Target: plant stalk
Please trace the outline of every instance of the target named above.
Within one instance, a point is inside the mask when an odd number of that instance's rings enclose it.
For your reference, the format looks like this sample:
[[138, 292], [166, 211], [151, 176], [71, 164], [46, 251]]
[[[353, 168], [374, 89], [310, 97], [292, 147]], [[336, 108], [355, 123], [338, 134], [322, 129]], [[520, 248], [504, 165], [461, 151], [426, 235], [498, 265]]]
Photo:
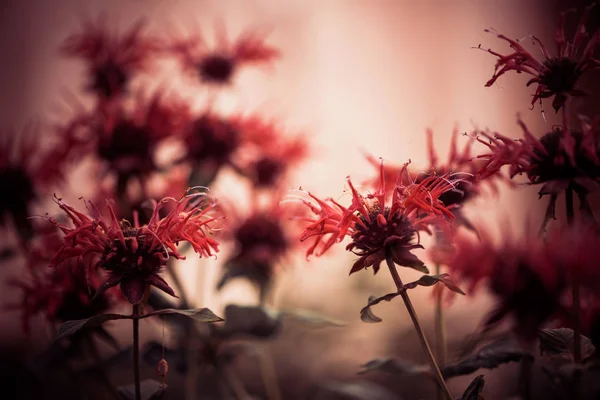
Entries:
[[139, 322], [140, 308], [140, 304], [134, 304], [132, 314], [135, 317], [132, 319], [133, 325], [133, 362], [134, 374], [135, 396], [135, 400], [141, 400], [140, 374], [139, 365]]
[[440, 389], [443, 393], [446, 400], [454, 400], [454, 399], [446, 384], [430, 347], [428, 343], [423, 330], [420, 324], [414, 308], [406, 290], [398, 273], [396, 267], [389, 250], [386, 250], [386, 261], [391, 274], [398, 290], [404, 302], [413, 323], [421, 344], [430, 364], [434, 376]]
[[[573, 281], [571, 285], [573, 308], [573, 329], [574, 333], [573, 354], [575, 363], [580, 363], [582, 359], [581, 350], [581, 332], [580, 309], [580, 294], [578, 282]], [[574, 218], [573, 188], [569, 185], [565, 192], [567, 222], [570, 227], [573, 224]]]
[[[446, 364], [447, 354], [447, 347], [446, 332], [444, 320], [444, 314], [442, 298], [442, 290], [437, 290], [436, 294], [435, 313], [435, 324], [436, 346], [436, 356], [438, 365], [442, 367]], [[445, 396], [442, 390], [439, 386], [437, 389], [437, 399], [440, 400]], [[441, 266], [437, 263], [435, 266], [435, 274], [437, 275], [441, 274]]]

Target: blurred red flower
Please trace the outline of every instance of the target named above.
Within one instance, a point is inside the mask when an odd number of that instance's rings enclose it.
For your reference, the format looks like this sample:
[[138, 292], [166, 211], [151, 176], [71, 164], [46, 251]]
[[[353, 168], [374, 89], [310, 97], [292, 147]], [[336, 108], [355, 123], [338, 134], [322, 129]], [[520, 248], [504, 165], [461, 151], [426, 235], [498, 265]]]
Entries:
[[281, 55], [279, 50], [265, 43], [264, 37], [252, 32], [246, 32], [232, 43], [229, 39], [222, 24], [216, 24], [215, 29], [216, 48], [210, 50], [203, 37], [199, 34], [186, 39], [173, 40], [168, 47], [168, 51], [177, 57], [185, 70], [189, 71], [200, 79], [203, 83], [216, 85], [220, 86], [230, 84], [239, 68], [246, 65], [261, 64], [270, 64]]
[[429, 225], [441, 218], [453, 219], [453, 215], [440, 200], [441, 195], [454, 188], [454, 184], [446, 177], [434, 176], [427, 177], [419, 183], [410, 183], [406, 185], [402, 183], [407, 177], [407, 162], [397, 177], [396, 184], [389, 206], [386, 197], [386, 183], [383, 162], [380, 168], [380, 182], [378, 190], [373, 194], [362, 195], [357, 192], [349, 178], [348, 182], [352, 195], [352, 204], [347, 208], [330, 198], [322, 200], [307, 192], [310, 199], [302, 201], [315, 216], [297, 218], [308, 223], [301, 237], [302, 241], [314, 237], [314, 244], [307, 250], [307, 257], [314, 253], [320, 255], [347, 236], [353, 240], [345, 247], [360, 257], [354, 264], [350, 274], [373, 265], [375, 274], [379, 269], [380, 265], [389, 250], [395, 263], [427, 272], [425, 264], [410, 252], [415, 249], [424, 247], [413, 241], [419, 230], [429, 231]]
[[[175, 297], [174, 292], [159, 274], [170, 257], [183, 258], [177, 251], [176, 246], [180, 241], [188, 241], [200, 256], [210, 256], [218, 251], [218, 242], [209, 236], [212, 223], [222, 218], [217, 211], [217, 203], [205, 193], [191, 193], [180, 199], [166, 198], [155, 204], [153, 215], [147, 225], [140, 226], [135, 216], [133, 224], [126, 220], [118, 221], [111, 204], [107, 204], [111, 216], [108, 220], [103, 218], [93, 204], [85, 202], [90, 216], [83, 214], [57, 198], [59, 206], [73, 222], [74, 227], [69, 227], [52, 218], [48, 218], [65, 233], [63, 245], [50, 264], [56, 267], [65, 260], [75, 257], [79, 258], [91, 268], [100, 268], [108, 273], [107, 279], [98, 286], [96, 295], [102, 294], [106, 289], [119, 285], [121, 290], [130, 303], [137, 304], [142, 301], [149, 286], [153, 286]], [[159, 214], [162, 207], [169, 202], [175, 202], [175, 207], [162, 219]]]
[[593, 56], [600, 38], [600, 32], [596, 31], [590, 36], [585, 26], [591, 10], [594, 5], [590, 5], [585, 10], [577, 26], [574, 36], [570, 41], [565, 38], [565, 24], [566, 16], [572, 9], [561, 13], [559, 23], [555, 37], [557, 49], [557, 56], [552, 56], [543, 43], [536, 36], [531, 36], [533, 43], [539, 46], [543, 54], [543, 61], [539, 60], [523, 47], [518, 40], [513, 40], [499, 33], [497, 37], [508, 42], [513, 52], [508, 54], [501, 54], [490, 49], [485, 50], [498, 58], [493, 76], [485, 85], [489, 87], [501, 76], [505, 73], [512, 70], [518, 73], [526, 73], [534, 76], [527, 82], [527, 86], [534, 84], [538, 85], [533, 97], [531, 104], [534, 105], [536, 101], [554, 96], [553, 107], [556, 111], [563, 107], [569, 96], [584, 96], [587, 92], [576, 87], [578, 79], [586, 72], [600, 68], [600, 61]]
[[470, 292], [482, 281], [497, 299], [497, 305], [485, 321], [485, 329], [491, 329], [507, 317], [512, 317], [512, 329], [524, 340], [531, 341], [537, 337], [537, 330], [541, 328], [561, 310], [561, 301], [567, 287], [566, 270], [553, 256], [551, 250], [540, 238], [529, 233], [520, 239], [508, 231], [503, 231], [503, 242], [496, 245], [488, 232], [482, 231], [479, 239], [460, 233], [455, 237], [455, 251], [447, 264], [454, 276], [470, 284]]
[[18, 134], [13, 132], [3, 132], [0, 138], [0, 186], [10, 189], [0, 198], [0, 223], [5, 224], [11, 221], [24, 246], [30, 240], [33, 230], [31, 223], [28, 219], [31, 215], [31, 208], [42, 193], [52, 190], [64, 183], [67, 173], [67, 168], [71, 163], [74, 151], [79, 145], [79, 141], [75, 135], [76, 127], [82, 124], [80, 120], [75, 120], [65, 128], [58, 130], [44, 131], [46, 141], [41, 141], [42, 127], [38, 124], [31, 124]]
[[591, 208], [587, 199], [587, 193], [597, 189], [600, 179], [600, 151], [599, 130], [597, 124], [591, 124], [582, 118], [581, 122], [582, 131], [571, 131], [561, 127], [549, 132], [538, 139], [529, 130], [523, 121], [519, 119], [519, 123], [524, 133], [523, 138], [515, 140], [499, 134], [492, 135], [482, 131], [481, 136], [487, 140], [478, 140], [491, 150], [487, 153], [482, 154], [476, 157], [485, 160], [485, 164], [480, 168], [477, 174], [481, 180], [499, 172], [504, 165], [509, 165], [509, 174], [511, 178], [518, 174], [526, 174], [531, 184], [542, 184], [539, 193], [540, 197], [546, 195], [552, 196], [548, 206], [544, 226], [554, 215], [555, 204], [559, 194], [569, 188], [579, 195], [583, 212], [591, 214]]
[[106, 26], [106, 20], [103, 16], [96, 21], [84, 21], [81, 32], [69, 36], [65, 41], [61, 50], [65, 55], [84, 59], [88, 63], [89, 78], [88, 89], [96, 94], [103, 100], [118, 97], [127, 92], [129, 82], [135, 73], [147, 70], [152, 57], [159, 49], [156, 39], [145, 37], [142, 33], [145, 23], [144, 21], [139, 21], [131, 27], [129, 31], [120, 36], [111, 34]]

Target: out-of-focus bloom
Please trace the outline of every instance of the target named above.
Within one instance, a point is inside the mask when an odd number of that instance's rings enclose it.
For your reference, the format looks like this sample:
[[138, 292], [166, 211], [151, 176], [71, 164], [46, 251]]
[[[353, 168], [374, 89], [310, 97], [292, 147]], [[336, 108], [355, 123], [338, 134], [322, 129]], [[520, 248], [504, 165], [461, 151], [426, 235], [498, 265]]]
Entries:
[[66, 168], [70, 163], [73, 150], [78, 146], [78, 142], [73, 136], [74, 126], [79, 124], [78, 119], [60, 132], [51, 131], [45, 136], [49, 141], [43, 144], [40, 136], [41, 132], [39, 125], [30, 125], [19, 134], [4, 132], [0, 138], [0, 185], [6, 190], [0, 200], [0, 217], [3, 224], [11, 221], [23, 243], [27, 243], [31, 238], [32, 226], [29, 220], [31, 208], [41, 193], [54, 189], [64, 181], [67, 172]]
[[88, 116], [88, 122], [90, 139], [86, 148], [82, 149], [81, 156], [92, 155], [100, 161], [99, 170], [102, 175], [112, 174], [116, 178], [117, 192], [120, 196], [125, 193], [130, 179], [137, 178], [143, 189], [147, 178], [154, 173], [160, 171], [155, 161], [156, 154], [161, 145], [168, 139], [180, 136], [187, 122], [188, 114], [188, 109], [186, 104], [177, 98], [165, 96], [160, 90], [147, 99], [142, 93], [138, 93], [131, 108], [126, 103], [122, 102], [105, 107], [98, 108], [94, 113]]
[[542, 327], [561, 309], [561, 300], [567, 286], [565, 270], [556, 260], [550, 250], [538, 236], [528, 234], [523, 238], [517, 238], [510, 232], [504, 232], [502, 243], [496, 245], [488, 233], [482, 231], [478, 239], [459, 233], [455, 238], [455, 253], [447, 264], [450, 270], [456, 278], [470, 283], [470, 292], [480, 283], [484, 281], [486, 286], [497, 299], [497, 305], [487, 318], [485, 324], [486, 329], [491, 329], [507, 317], [512, 317], [512, 329], [523, 339], [529, 341], [537, 338], [537, 330]]
[[305, 136], [299, 135], [290, 137], [284, 134], [283, 130], [275, 121], [269, 121], [257, 116], [236, 119], [235, 123], [244, 137], [245, 144], [243, 150], [235, 160], [235, 165], [242, 174], [250, 179], [256, 189], [267, 188], [273, 188], [278, 186], [292, 168], [306, 159], [309, 153], [309, 146]]
[[133, 25], [129, 31], [120, 36], [109, 33], [104, 18], [100, 18], [96, 23], [89, 21], [84, 22], [82, 31], [72, 35], [67, 38], [61, 50], [67, 56], [83, 58], [87, 63], [90, 77], [88, 89], [104, 99], [114, 98], [126, 92], [130, 81], [135, 73], [146, 70], [152, 57], [159, 48], [155, 39], [143, 36], [144, 21], [140, 21]]
[[7, 308], [20, 310], [22, 314], [22, 326], [25, 333], [30, 334], [30, 323], [33, 316], [41, 315], [52, 325], [72, 320], [85, 319], [101, 313], [105, 312], [116, 302], [117, 298], [106, 293], [94, 299], [94, 294], [100, 278], [96, 272], [88, 273], [85, 269], [79, 268], [76, 258], [67, 260], [58, 267], [49, 269], [48, 265], [53, 255], [62, 247], [62, 239], [54, 226], [49, 226], [50, 230], [45, 227], [36, 225], [36, 240], [27, 253], [27, 280], [20, 278], [11, 279], [10, 284], [21, 289], [22, 297], [20, 303], [12, 304]]
[[[482, 131], [481, 136], [487, 140], [478, 140], [489, 148], [490, 152], [477, 156], [486, 161], [478, 172], [478, 176], [483, 179], [497, 173], [505, 165], [509, 166], [509, 174], [511, 178], [518, 174], [526, 174], [531, 184], [542, 184], [539, 193], [540, 197], [546, 195], [551, 196], [546, 215], [544, 226], [554, 215], [555, 204], [559, 194], [569, 188], [576, 192], [580, 198], [582, 211], [591, 215], [592, 210], [587, 200], [587, 194], [597, 188], [600, 181], [600, 142], [598, 138], [599, 131], [597, 126], [582, 119], [582, 131], [568, 131], [563, 128], [558, 128], [537, 139], [529, 130], [523, 121], [518, 121], [524, 133], [523, 138], [515, 140], [499, 134], [491, 135]], [[568, 144], [572, 139], [573, 145]], [[572, 148], [572, 152], [567, 151]]]
[[565, 21], [567, 13], [572, 10], [560, 13], [560, 19], [555, 38], [557, 49], [557, 55], [553, 56], [539, 39], [535, 35], [531, 37], [534, 43], [538, 45], [543, 55], [543, 61], [539, 60], [523, 47], [519, 41], [511, 39], [502, 34], [498, 34], [499, 38], [508, 42], [513, 52], [508, 54], [502, 54], [490, 49], [486, 51], [498, 58], [493, 76], [485, 85], [490, 86], [501, 76], [505, 73], [512, 70], [518, 73], [526, 73], [534, 76], [527, 82], [528, 86], [534, 83], [538, 85], [531, 102], [532, 106], [539, 100], [555, 96], [552, 105], [556, 112], [563, 107], [569, 96], [577, 96], [586, 95], [585, 91], [576, 87], [578, 79], [586, 72], [600, 68], [600, 61], [594, 55], [599, 43], [600, 35], [598, 30], [590, 36], [585, 26], [593, 5], [586, 8], [578, 24], [573, 38], [569, 41], [565, 36]]
[[300, 237], [302, 241], [314, 237], [314, 241], [307, 252], [307, 257], [314, 253], [321, 255], [335, 244], [343, 240], [344, 236], [350, 236], [352, 240], [345, 248], [359, 256], [350, 273], [373, 266], [374, 274], [378, 271], [381, 263], [389, 256], [396, 264], [426, 271], [424, 263], [410, 252], [417, 248], [424, 248], [420, 244], [412, 242], [420, 229], [429, 232], [429, 226], [441, 218], [453, 219], [453, 215], [439, 199], [442, 194], [453, 189], [455, 184], [443, 176], [430, 176], [417, 183], [401, 184], [408, 174], [406, 163], [397, 177], [396, 186], [389, 203], [386, 194], [383, 162], [380, 169], [380, 182], [378, 190], [374, 194], [360, 195], [348, 178], [348, 182], [352, 195], [352, 204], [348, 207], [343, 206], [333, 199], [322, 200], [308, 192], [310, 199], [302, 201], [312, 212], [314, 216], [297, 218], [307, 223], [306, 228]]
[[210, 111], [207, 111], [191, 121], [184, 131], [183, 138], [186, 150], [186, 155], [179, 161], [186, 161], [190, 163], [195, 174], [200, 175], [201, 182], [193, 182], [198, 183], [207, 184], [211, 182], [222, 167], [231, 164], [233, 155], [243, 142], [238, 125], [228, 118], [221, 117]]
[[232, 255], [225, 261], [223, 275], [218, 285], [219, 288], [223, 287], [229, 280], [238, 277], [244, 277], [248, 279], [259, 287], [262, 299], [266, 295], [277, 269], [296, 246], [292, 238], [297, 236], [295, 230], [296, 224], [289, 220], [293, 214], [293, 210], [281, 204], [279, 196], [273, 196], [267, 204], [254, 205], [252, 210], [246, 215], [239, 215], [232, 210], [229, 217], [229, 228], [223, 231], [224, 237], [232, 242], [233, 246]]
[[243, 66], [261, 64], [268, 65], [280, 56], [279, 50], [266, 44], [263, 37], [251, 32], [247, 32], [231, 43], [222, 25], [217, 25], [215, 37], [216, 45], [215, 49], [210, 49], [201, 35], [197, 35], [185, 40], [174, 40], [169, 47], [169, 52], [175, 55], [185, 69], [195, 75], [204, 83], [221, 86], [230, 84], [239, 68]]
[[[77, 257], [93, 269], [102, 269], [108, 273], [107, 279], [98, 286], [96, 295], [100, 295], [109, 288], [119, 285], [121, 290], [130, 303], [137, 304], [142, 301], [149, 286], [153, 286], [175, 297], [174, 292], [159, 274], [170, 257], [180, 259], [184, 258], [177, 252], [176, 245], [183, 240], [189, 242], [200, 257], [212, 256], [218, 249], [218, 242], [210, 236], [211, 225], [222, 217], [216, 212], [218, 204], [205, 193], [194, 193], [187, 195], [178, 201], [172, 198], [166, 198], [156, 203], [153, 214], [147, 225], [140, 226], [135, 217], [133, 224], [126, 220], [117, 220], [110, 202], [108, 206], [111, 217], [105, 220], [91, 202], [86, 203], [90, 216], [83, 214], [57, 198], [59, 206], [73, 222], [74, 227], [69, 227], [51, 218], [49, 219], [65, 233], [63, 245], [50, 264], [56, 267], [69, 258]], [[160, 218], [159, 214], [162, 207], [168, 202], [175, 202], [176, 206], [164, 217]]]
[[[409, 170], [410, 179], [416, 183], [432, 176], [446, 176], [454, 181], [454, 187], [442, 194], [439, 198], [446, 208], [452, 211], [455, 217], [455, 225], [464, 225], [473, 230], [472, 224], [464, 216], [461, 211], [463, 204], [480, 192], [481, 180], [477, 180], [477, 171], [482, 161], [474, 160], [471, 151], [472, 145], [475, 139], [470, 136], [460, 151], [457, 145], [459, 134], [458, 129], [454, 129], [446, 163], [440, 164], [438, 155], [433, 144], [433, 130], [427, 130], [427, 139], [429, 166], [423, 171]], [[392, 193], [395, 187], [395, 179], [403, 167], [385, 165], [387, 180], [386, 184], [388, 197]], [[371, 156], [367, 156], [368, 161], [373, 165], [379, 167], [380, 161]], [[375, 178], [368, 182], [373, 187], [377, 187], [379, 178]], [[487, 179], [489, 185], [495, 189], [493, 180]]]

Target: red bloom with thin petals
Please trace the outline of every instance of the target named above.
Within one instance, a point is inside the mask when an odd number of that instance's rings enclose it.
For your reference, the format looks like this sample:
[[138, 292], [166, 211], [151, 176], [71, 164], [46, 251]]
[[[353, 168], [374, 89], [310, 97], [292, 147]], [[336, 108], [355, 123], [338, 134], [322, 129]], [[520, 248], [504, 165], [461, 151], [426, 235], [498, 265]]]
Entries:
[[559, 25], [557, 29], [555, 38], [557, 53], [554, 57], [537, 37], [532, 36], [533, 43], [539, 45], [544, 57], [541, 61], [532, 55], [519, 41], [511, 39], [499, 33], [498, 37], [508, 42], [513, 52], [508, 54], [502, 54], [490, 49], [486, 51], [498, 58], [493, 76], [485, 85], [490, 87], [500, 76], [509, 71], [529, 74], [533, 76], [527, 83], [528, 86], [534, 83], [538, 85], [531, 102], [532, 106], [540, 99], [554, 97], [553, 108], [557, 111], [563, 107], [569, 96], [580, 96], [587, 93], [576, 87], [577, 82], [582, 75], [588, 71], [600, 69], [600, 61], [594, 55], [600, 39], [600, 31], [596, 31], [590, 36], [585, 26], [593, 5], [585, 9], [573, 37], [570, 41], [565, 38], [565, 21], [568, 11], [561, 13]]
[[78, 142], [73, 136], [73, 126], [80, 121], [75, 121], [67, 128], [62, 131], [44, 132], [50, 141], [50, 145], [42, 145], [40, 125], [30, 125], [19, 134], [5, 132], [0, 139], [0, 186], [7, 189], [4, 195], [0, 197], [0, 221], [4, 224], [11, 221], [23, 242], [27, 242], [31, 239], [32, 231], [31, 222], [27, 219], [31, 214], [31, 209], [41, 193], [54, 189], [65, 181], [66, 168], [70, 163], [73, 151], [78, 146]]
[[296, 236], [295, 225], [290, 219], [292, 214], [290, 209], [279, 203], [280, 196], [274, 196], [265, 204], [259, 205], [255, 204], [251, 211], [245, 215], [238, 215], [232, 210], [229, 220], [231, 225], [224, 233], [224, 237], [233, 243], [232, 255], [225, 262], [223, 275], [219, 283], [220, 288], [231, 279], [238, 277], [244, 277], [257, 284], [263, 297], [269, 287], [276, 270], [281, 263], [291, 252], [296, 247], [291, 238]]
[[599, 130], [597, 124], [590, 124], [582, 118], [581, 131], [572, 131], [562, 128], [558, 128], [544, 135], [538, 139], [529, 130], [523, 121], [518, 121], [524, 133], [523, 138], [515, 140], [499, 134], [491, 135], [482, 131], [480, 141], [491, 150], [487, 153], [479, 155], [478, 158], [486, 161], [478, 172], [478, 177], [484, 179], [498, 172], [504, 166], [509, 166], [509, 174], [511, 178], [518, 174], [526, 174], [531, 184], [542, 184], [539, 193], [540, 197], [549, 194], [551, 198], [547, 211], [545, 224], [550, 218], [554, 218], [554, 210], [556, 201], [559, 194], [569, 188], [578, 194], [584, 212], [591, 213], [591, 208], [587, 200], [587, 194], [597, 188], [600, 181], [600, 149]]
[[[218, 242], [209, 236], [211, 224], [222, 217], [215, 215], [216, 203], [203, 193], [189, 194], [177, 202], [174, 198], [165, 198], [156, 204], [151, 219], [147, 225], [140, 226], [135, 220], [133, 224], [126, 220], [118, 221], [110, 204], [108, 206], [111, 217], [107, 220], [101, 217], [99, 211], [90, 203], [86, 203], [91, 215], [85, 215], [58, 199], [57, 203], [73, 222], [74, 227], [68, 227], [51, 218], [51, 221], [61, 228], [65, 234], [63, 246], [52, 260], [52, 265], [56, 266], [65, 260], [74, 257], [80, 258], [91, 267], [102, 269], [108, 273], [107, 279], [97, 288], [97, 296], [107, 289], [119, 285], [122, 292], [133, 305], [142, 301], [149, 286], [154, 286], [173, 296], [174, 292], [159, 274], [170, 257], [183, 258], [177, 251], [176, 244], [182, 241], [188, 241], [200, 256], [209, 256], [218, 251]], [[167, 202], [175, 202], [176, 206], [163, 218], [158, 215], [161, 209]]]
[[454, 187], [452, 182], [445, 177], [431, 176], [419, 183], [401, 184], [402, 180], [407, 178], [407, 163], [398, 176], [396, 186], [389, 206], [386, 197], [384, 169], [382, 163], [380, 171], [380, 187], [374, 194], [362, 195], [357, 192], [349, 178], [348, 182], [352, 195], [352, 203], [348, 208], [331, 199], [322, 200], [309, 193], [311, 200], [303, 200], [304, 204], [314, 213], [316, 217], [303, 217], [297, 218], [308, 223], [300, 238], [303, 241], [314, 237], [314, 242], [307, 252], [307, 256], [316, 252], [319, 256], [348, 235], [352, 240], [345, 248], [359, 256], [350, 273], [373, 266], [375, 274], [389, 251], [396, 264], [426, 271], [425, 264], [410, 252], [423, 246], [413, 242], [419, 230], [429, 231], [429, 225], [440, 218], [452, 219], [453, 215], [439, 199], [441, 195]]
[[180, 137], [187, 123], [188, 113], [188, 106], [177, 98], [165, 95], [160, 89], [148, 99], [140, 92], [135, 98], [131, 109], [127, 103], [122, 102], [99, 108], [92, 114], [87, 116], [88, 121], [89, 141], [85, 149], [81, 150], [81, 156], [92, 155], [100, 162], [99, 170], [104, 174], [114, 174], [118, 188], [117, 193], [124, 193], [131, 178], [137, 178], [144, 189], [147, 178], [159, 170], [155, 160], [157, 152], [168, 138]]
[[274, 188], [284, 179], [289, 171], [307, 158], [309, 153], [309, 146], [305, 136], [300, 135], [292, 136], [286, 135], [282, 128], [274, 121], [270, 121], [257, 116], [236, 119], [235, 122], [244, 138], [245, 145], [239, 155], [235, 160], [236, 167], [247, 177], [251, 180], [255, 188]]
[[208, 47], [203, 37], [199, 35], [186, 40], [175, 40], [168, 50], [178, 57], [184, 68], [199, 77], [202, 82], [215, 85], [225, 85], [230, 84], [239, 68], [243, 66], [261, 64], [268, 65], [280, 56], [279, 50], [274, 47], [265, 44], [264, 38], [255, 33], [247, 32], [231, 43], [222, 27], [218, 25], [215, 37], [216, 47], [212, 49]]
[[116, 97], [126, 92], [130, 81], [135, 73], [146, 70], [152, 57], [158, 49], [155, 39], [145, 37], [142, 33], [145, 24], [142, 20], [132, 26], [130, 30], [121, 36], [117, 36], [110, 33], [105, 25], [105, 20], [101, 18], [96, 23], [88, 21], [83, 24], [83, 31], [67, 37], [61, 51], [66, 55], [84, 59], [88, 64], [90, 78], [88, 89], [104, 99]]
[[479, 240], [460, 233], [455, 239], [455, 253], [448, 263], [449, 269], [460, 279], [471, 283], [471, 291], [479, 282], [484, 282], [489, 290], [496, 296], [498, 303], [485, 322], [486, 329], [491, 329], [507, 317], [512, 317], [514, 331], [525, 340], [530, 341], [536, 339], [538, 329], [542, 328], [561, 308], [561, 300], [567, 286], [565, 270], [554, 258], [549, 248], [539, 238], [529, 234], [524, 238], [516, 238], [509, 232], [503, 233], [504, 241], [500, 244], [495, 244], [487, 232], [481, 232]]

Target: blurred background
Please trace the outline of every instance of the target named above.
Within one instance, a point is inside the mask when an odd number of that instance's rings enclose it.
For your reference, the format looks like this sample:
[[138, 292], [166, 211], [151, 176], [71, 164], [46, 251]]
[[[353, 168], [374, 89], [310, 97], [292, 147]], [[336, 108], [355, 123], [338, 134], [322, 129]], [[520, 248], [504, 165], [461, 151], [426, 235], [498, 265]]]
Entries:
[[[140, 18], [146, 19], [151, 35], [177, 36], [202, 31], [211, 40], [214, 23], [222, 20], [232, 38], [249, 28], [269, 31], [267, 42], [282, 50], [282, 58], [271, 68], [242, 71], [232, 88], [218, 98], [213, 107], [222, 112], [256, 112], [278, 118], [293, 131], [306, 133], [312, 147], [311, 158], [295, 169], [287, 183], [290, 189], [301, 187], [323, 197], [347, 201], [346, 175], [359, 185], [377, 172], [365, 157], [367, 153], [397, 166], [410, 159], [413, 166], [425, 170], [429, 165], [424, 131], [432, 128], [439, 157], [444, 161], [454, 127], [463, 132], [486, 128], [514, 138], [522, 134], [515, 121], [519, 113], [534, 133], [548, 132], [558, 121], [549, 104], [530, 110], [529, 100], [532, 90], [524, 85], [526, 78], [512, 73], [490, 88], [483, 87], [494, 71], [494, 57], [475, 47], [505, 49], [505, 44], [483, 29], [492, 28], [519, 39], [533, 33], [546, 43], [553, 43], [558, 11], [568, 6], [584, 6], [584, 1], [400, 0], [233, 0], [229, 1], [187, 0], [3, 0], [0, 4], [0, 86], [0, 119], [3, 129], [19, 129], [32, 119], [54, 122], [70, 116], [63, 98], [74, 95], [84, 106], [92, 101], [82, 90], [87, 76], [84, 64], [59, 55], [58, 50], [66, 37], [78, 30], [83, 19], [106, 13], [110, 27], [124, 31]], [[340, 246], [324, 256], [307, 261], [302, 253], [291, 257], [275, 280], [273, 302], [278, 307], [301, 307], [347, 323], [345, 327], [313, 330], [287, 329], [272, 345], [273, 358], [285, 399], [310, 398], [310, 386], [316, 381], [375, 380], [404, 398], [427, 398], [434, 390], [387, 375], [356, 376], [360, 365], [378, 356], [397, 355], [416, 363], [426, 363], [410, 320], [400, 301], [381, 304], [377, 310], [383, 324], [364, 324], [358, 316], [369, 295], [392, 292], [394, 284], [385, 271], [373, 276], [370, 270], [347, 276], [354, 257]], [[223, 258], [200, 260], [191, 256], [178, 267], [192, 305], [210, 308], [220, 315], [228, 303], [256, 304], [258, 294], [250, 284], [237, 279], [220, 292], [215, 289]], [[488, 194], [467, 205], [465, 212], [474, 223], [496, 231], [501, 219], [507, 218], [518, 233], [526, 219], [537, 227], [546, 208], [535, 201], [536, 188], [522, 187], [514, 191], [503, 185], [498, 195]], [[447, 311], [448, 339], [451, 351], [466, 335], [474, 331], [492, 303], [484, 292], [455, 299]], [[135, 80], [133, 87], [165, 88], [201, 108], [207, 101], [206, 93], [185, 82], [175, 64], [166, 59]], [[0, 313], [0, 343], [26, 358], [42, 350], [51, 337], [40, 321], [30, 338], [22, 334], [16, 313]], [[247, 203], [244, 183], [226, 169], [211, 186], [212, 193], [242, 207]], [[512, 390], [505, 382], [514, 380], [515, 369], [509, 364], [487, 379], [485, 392], [492, 398], [502, 398]], [[428, 334], [433, 330], [433, 298], [427, 287], [412, 291], [416, 308]], [[91, 195], [84, 172], [77, 170], [71, 172], [63, 196], [72, 199]], [[19, 273], [19, 262], [5, 262], [0, 273], [0, 282]], [[141, 323], [145, 339], [161, 337], [161, 324]], [[473, 377], [454, 378], [448, 385], [455, 393], [463, 391]], [[36, 213], [57, 212], [48, 192], [46, 200], [37, 206]], [[17, 297], [16, 287], [1, 288], [3, 304]], [[253, 365], [242, 361], [238, 366], [252, 386]], [[13, 241], [9, 228], [3, 228], [3, 242]], [[412, 271], [401, 271], [408, 281], [420, 276]], [[5, 187], [1, 196], [11, 196], [11, 187]], [[129, 339], [127, 333], [118, 338], [125, 345]], [[426, 251], [419, 253], [427, 262]]]

